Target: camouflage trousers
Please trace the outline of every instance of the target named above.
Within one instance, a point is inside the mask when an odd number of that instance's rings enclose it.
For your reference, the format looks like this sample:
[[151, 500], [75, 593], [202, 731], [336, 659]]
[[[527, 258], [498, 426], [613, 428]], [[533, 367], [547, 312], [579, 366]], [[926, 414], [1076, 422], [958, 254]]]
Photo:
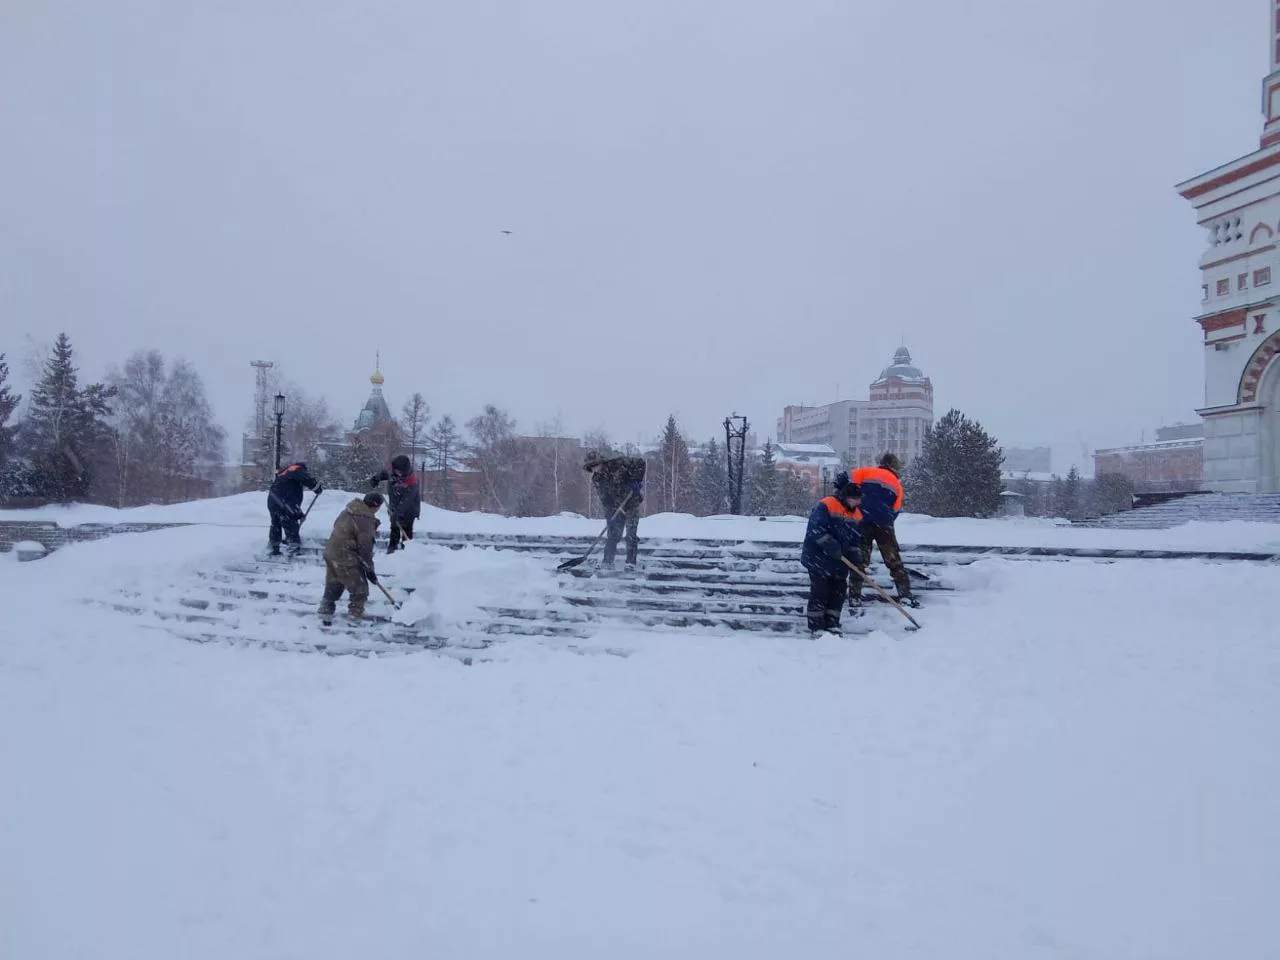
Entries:
[[348, 612], [351, 616], [362, 617], [369, 594], [369, 584], [359, 563], [336, 563], [326, 558], [326, 575], [323, 598], [318, 611], [322, 617], [332, 616], [335, 611], [337, 602], [342, 596], [345, 590], [348, 594]]
[[[899, 598], [912, 596], [910, 580], [902, 560], [895, 529], [892, 525], [882, 526], [863, 522], [861, 529], [861, 546], [864, 571], [871, 561], [873, 545], [878, 547], [882, 559], [896, 585]], [[855, 577], [855, 599], [861, 596], [861, 579]]]
[[618, 514], [616, 505], [610, 510], [605, 543], [602, 560], [604, 566], [608, 567], [614, 564], [619, 543], [625, 531], [626, 548], [625, 561], [627, 565], [635, 565], [638, 557], [638, 527], [641, 509], [641, 502], [634, 495], [627, 503], [622, 512]]

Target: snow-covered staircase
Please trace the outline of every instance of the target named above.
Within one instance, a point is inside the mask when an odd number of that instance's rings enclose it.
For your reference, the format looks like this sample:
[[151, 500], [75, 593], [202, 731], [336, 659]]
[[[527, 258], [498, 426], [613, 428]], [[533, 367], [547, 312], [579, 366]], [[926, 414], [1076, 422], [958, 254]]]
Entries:
[[1104, 517], [1077, 521], [1076, 526], [1117, 529], [1166, 529], [1193, 521], [1208, 522], [1243, 521], [1280, 523], [1280, 494], [1195, 493]]
[[[297, 559], [246, 559], [165, 585], [84, 598], [90, 604], [138, 616], [140, 625], [197, 642], [215, 642], [330, 654], [378, 655], [428, 649], [469, 661], [497, 641], [528, 637], [550, 638], [572, 648], [575, 641], [598, 640], [620, 630], [685, 630], [728, 635], [744, 631], [807, 636], [803, 612], [808, 579], [798, 562], [796, 544], [728, 543], [704, 540], [654, 540], [642, 545], [638, 572], [609, 574], [592, 563], [557, 575], [558, 592], [535, 605], [503, 605], [501, 595], [468, 620], [446, 622], [431, 616], [411, 625], [382, 621], [352, 625], [339, 613], [330, 628], [323, 627], [315, 614], [324, 572], [319, 542], [307, 541]], [[517, 551], [552, 573], [561, 561], [586, 551], [590, 538], [428, 534], [417, 541], [454, 549]], [[948, 588], [942, 573], [952, 558], [912, 557], [917, 590], [925, 595]], [[845, 625], [855, 633], [898, 624], [897, 613], [885, 607]], [[383, 572], [382, 582], [401, 598], [411, 596], [412, 585], [398, 583], [394, 572]], [[389, 612], [376, 590], [368, 606], [369, 613]]]
[[[590, 641], [596, 653], [613, 632], [678, 630], [729, 636], [746, 632], [791, 636], [807, 636], [803, 611], [808, 585], [795, 542], [650, 539], [642, 542], [637, 572], [602, 571], [593, 559], [583, 566], [555, 574], [559, 562], [586, 552], [590, 537], [422, 533], [416, 542], [455, 551], [476, 550], [517, 553], [553, 576], [551, 588], [535, 602], [504, 603], [501, 592], [466, 619], [447, 620], [433, 613], [410, 625], [384, 621], [351, 625], [340, 614], [329, 629], [322, 627], [315, 613], [324, 573], [319, 540], [306, 541], [302, 554], [292, 561], [249, 558], [155, 587], [86, 598], [90, 603], [137, 615], [141, 625], [197, 642], [221, 642], [327, 654], [379, 655], [429, 649], [469, 661], [498, 641], [532, 636], [573, 649], [577, 641]], [[917, 545], [904, 547], [904, 559], [924, 605], [923, 618], [954, 588], [957, 569], [992, 555], [1016, 559], [1154, 559], [1267, 560], [1269, 555], [1233, 552]], [[905, 621], [886, 604], [871, 603], [863, 617], [846, 619], [846, 632], [901, 628]], [[383, 582], [402, 598], [411, 595], [413, 584], [398, 582], [393, 568], [383, 571]], [[375, 590], [368, 612], [391, 612]], [[882, 566], [872, 566], [879, 585], [893, 592]]]

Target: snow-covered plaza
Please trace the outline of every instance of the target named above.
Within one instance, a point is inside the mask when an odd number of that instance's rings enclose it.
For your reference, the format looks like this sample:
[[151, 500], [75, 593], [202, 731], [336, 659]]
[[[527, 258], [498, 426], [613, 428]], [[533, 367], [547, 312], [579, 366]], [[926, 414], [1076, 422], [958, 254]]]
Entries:
[[[1274, 609], [1280, 566], [1255, 562], [984, 558], [954, 571], [954, 588], [918, 612], [926, 628], [909, 634], [884, 613], [868, 632], [843, 638], [609, 627], [590, 637], [502, 637], [468, 663], [445, 647], [397, 656], [327, 656], [182, 639], [146, 610], [112, 610], [102, 597], [154, 597], [157, 586], [177, 590], [262, 548], [259, 497], [138, 511], [40, 511], [68, 523], [122, 519], [189, 522], [194, 525], [79, 544], [25, 565], [0, 554], [0, 917], [0, 955], [17, 957], [240, 958], [783, 957], [1268, 958], [1280, 951], [1280, 823], [1274, 808], [1280, 785], [1280, 649]], [[555, 607], [558, 581], [545, 563], [515, 553], [420, 543], [381, 565], [437, 617], [436, 633], [495, 596]], [[1084, 530], [1031, 521], [941, 521], [903, 517], [902, 541], [1280, 551], [1280, 529], [1270, 524], [1196, 525], [1164, 532]], [[644, 535], [746, 540], [766, 525], [771, 540], [799, 539], [802, 522], [653, 517]], [[424, 531], [593, 534], [597, 522], [576, 518], [523, 521], [429, 511]], [[324, 534], [342, 497], [323, 498], [308, 536]], [[313, 627], [304, 617], [280, 617], [281, 635]]]

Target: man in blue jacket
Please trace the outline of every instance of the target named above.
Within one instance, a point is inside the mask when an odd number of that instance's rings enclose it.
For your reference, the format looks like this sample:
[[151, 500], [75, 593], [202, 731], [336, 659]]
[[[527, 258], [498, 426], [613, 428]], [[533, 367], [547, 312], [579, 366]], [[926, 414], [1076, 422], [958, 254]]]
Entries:
[[305, 514], [302, 508], [305, 487], [317, 495], [323, 491], [322, 486], [308, 470], [305, 463], [298, 462], [289, 465], [278, 473], [270, 486], [268, 494], [268, 507], [270, 520], [269, 537], [269, 553], [273, 556], [279, 555], [282, 538], [286, 544], [290, 556], [296, 556], [301, 549], [300, 536], [300, 525]]
[[861, 567], [861, 538], [857, 513], [861, 500], [861, 491], [857, 484], [852, 483], [846, 473], [840, 473], [835, 480], [835, 494], [820, 501], [811, 511], [800, 560], [810, 576], [810, 588], [806, 611], [809, 629], [815, 634], [824, 631], [839, 634], [841, 617], [848, 590], [849, 569], [844, 560]]
[[[853, 473], [853, 481], [860, 485], [863, 495], [861, 509], [862, 567], [870, 565], [873, 546], [878, 546], [882, 558], [897, 588], [899, 602], [907, 606], [918, 607], [919, 601], [913, 596], [909, 577], [902, 560], [894, 524], [903, 507], [903, 489], [900, 479], [902, 468], [901, 460], [891, 452], [886, 452], [880, 459], [878, 467], [861, 467]], [[861, 600], [861, 580], [855, 585], [855, 601]]]

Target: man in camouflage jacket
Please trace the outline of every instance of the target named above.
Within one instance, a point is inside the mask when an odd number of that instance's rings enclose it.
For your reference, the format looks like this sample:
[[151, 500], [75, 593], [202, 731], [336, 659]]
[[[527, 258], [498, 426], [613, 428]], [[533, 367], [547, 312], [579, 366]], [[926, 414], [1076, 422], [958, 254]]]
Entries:
[[376, 515], [383, 502], [382, 494], [372, 491], [361, 499], [353, 499], [338, 517], [324, 551], [326, 574], [324, 593], [318, 612], [325, 623], [330, 623], [338, 602], [345, 590], [348, 594], [348, 614], [353, 618], [362, 618], [369, 593], [369, 583], [378, 583], [374, 567], [373, 552], [379, 521]]
[[585, 458], [584, 469], [590, 472], [608, 522], [606, 539], [602, 562], [604, 567], [612, 567], [615, 561], [618, 544], [625, 530], [626, 540], [626, 566], [634, 567], [638, 559], [638, 526], [643, 498], [643, 485], [647, 462], [641, 457], [604, 457], [592, 450]]

